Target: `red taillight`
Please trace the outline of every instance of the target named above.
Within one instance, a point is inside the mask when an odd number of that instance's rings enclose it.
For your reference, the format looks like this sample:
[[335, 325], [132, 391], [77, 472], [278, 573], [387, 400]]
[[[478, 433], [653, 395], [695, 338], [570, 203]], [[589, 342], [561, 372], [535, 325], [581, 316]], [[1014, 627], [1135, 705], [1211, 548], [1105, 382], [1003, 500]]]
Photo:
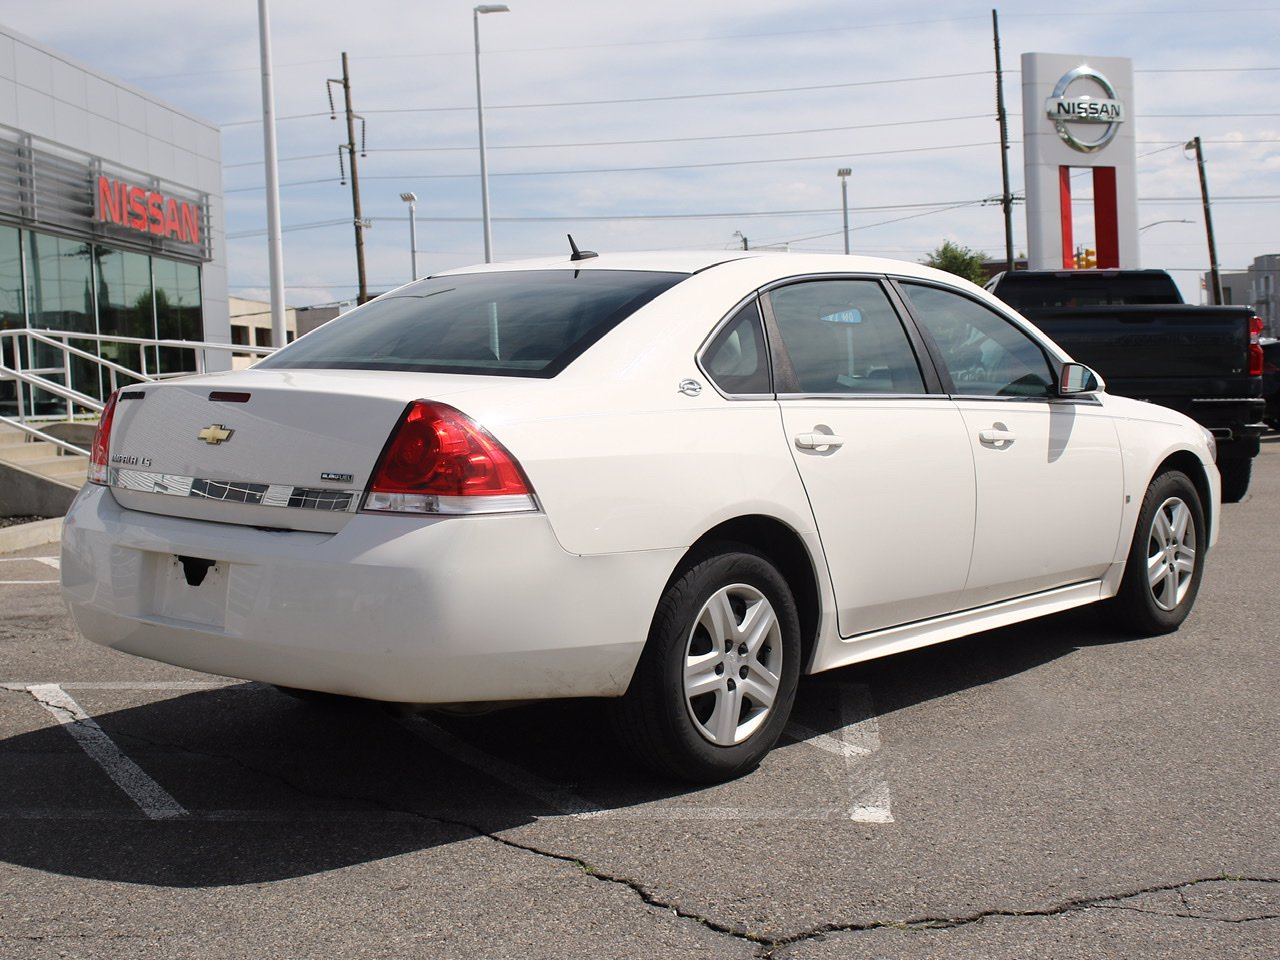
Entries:
[[1261, 376], [1264, 369], [1264, 352], [1260, 343], [1260, 338], [1264, 327], [1264, 323], [1261, 317], [1255, 315], [1250, 320], [1249, 369], [1249, 376]]
[[104, 407], [92, 442], [88, 478], [89, 482], [104, 485], [108, 484], [110, 437], [114, 413], [117, 403], [118, 392], [113, 392], [109, 397]]
[[530, 487], [515, 459], [495, 438], [457, 409], [439, 402], [415, 401], [405, 410], [376, 466], [363, 504], [366, 510], [415, 513], [456, 514], [507, 512], [536, 509]]

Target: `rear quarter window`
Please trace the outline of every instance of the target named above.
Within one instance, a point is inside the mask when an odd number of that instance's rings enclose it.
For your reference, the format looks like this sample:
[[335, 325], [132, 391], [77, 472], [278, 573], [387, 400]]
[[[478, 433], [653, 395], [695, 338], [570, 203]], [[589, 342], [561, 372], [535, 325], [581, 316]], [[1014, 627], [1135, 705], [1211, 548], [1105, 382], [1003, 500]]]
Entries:
[[553, 377], [617, 324], [688, 275], [669, 272], [541, 270], [452, 275], [424, 280], [350, 311], [258, 364], [262, 368], [315, 368], [447, 372], [534, 377]]

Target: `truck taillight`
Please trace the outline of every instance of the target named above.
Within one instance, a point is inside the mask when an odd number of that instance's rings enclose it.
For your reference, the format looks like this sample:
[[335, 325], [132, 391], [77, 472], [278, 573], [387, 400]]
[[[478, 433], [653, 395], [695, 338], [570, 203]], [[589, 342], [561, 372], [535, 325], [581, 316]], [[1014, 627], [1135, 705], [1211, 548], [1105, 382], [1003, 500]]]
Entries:
[[443, 515], [485, 514], [530, 511], [538, 509], [531, 488], [517, 460], [493, 437], [461, 411], [443, 403], [421, 400], [409, 404], [391, 435], [374, 470], [363, 501], [364, 511]]
[[112, 393], [105, 404], [92, 442], [88, 476], [89, 482], [102, 485], [108, 484], [109, 474], [109, 454], [110, 436], [114, 414], [117, 403], [118, 391]]
[[1250, 320], [1249, 367], [1248, 371], [1250, 376], [1261, 376], [1264, 368], [1264, 352], [1260, 343], [1260, 338], [1265, 325], [1261, 317], [1254, 315]]

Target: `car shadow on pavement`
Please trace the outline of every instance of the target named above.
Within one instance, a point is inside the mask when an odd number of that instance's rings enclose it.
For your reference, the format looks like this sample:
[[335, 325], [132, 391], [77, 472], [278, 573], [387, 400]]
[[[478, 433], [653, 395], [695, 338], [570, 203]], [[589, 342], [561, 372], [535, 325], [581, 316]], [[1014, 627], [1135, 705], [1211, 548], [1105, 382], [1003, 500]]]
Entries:
[[1114, 627], [1103, 608], [1088, 606], [884, 658], [869, 661], [829, 674], [818, 674], [809, 682], [820, 682], [843, 674], [869, 686], [874, 692], [877, 714], [881, 716], [937, 698], [944, 697], [1023, 673], [1068, 656], [1082, 648], [1135, 642], [1141, 639]]
[[[190, 692], [121, 687], [72, 689], [70, 693], [122, 754], [174, 804], [177, 813], [148, 816], [108, 774], [111, 762], [97, 762], [22, 690], [4, 694], [0, 719], [19, 717], [22, 731], [0, 742], [0, 860], [58, 874], [121, 882], [184, 887], [254, 884], [307, 875], [492, 835], [549, 817], [614, 815], [706, 818], [750, 809], [763, 796], [788, 805], [800, 816], [842, 815], [821, 790], [840, 779], [844, 760], [803, 746], [806, 735], [790, 735], [757, 771], [733, 783], [701, 788], [654, 779], [617, 750], [600, 701], [548, 702], [471, 718], [399, 719], [368, 703], [324, 707], [299, 702], [263, 684], [241, 683]], [[880, 715], [1035, 669], [1090, 643], [1111, 643], [1125, 638], [1100, 631], [1092, 613], [1082, 610], [812, 677], [803, 682], [793, 719], [818, 740], [836, 733], [851, 719], [832, 707], [842, 685], [865, 684]]]

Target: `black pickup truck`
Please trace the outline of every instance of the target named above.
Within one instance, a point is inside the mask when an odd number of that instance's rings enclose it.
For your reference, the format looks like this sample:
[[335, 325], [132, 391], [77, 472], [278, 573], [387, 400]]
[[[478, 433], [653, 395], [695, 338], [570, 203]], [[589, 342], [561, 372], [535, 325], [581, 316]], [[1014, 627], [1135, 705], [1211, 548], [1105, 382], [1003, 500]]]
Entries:
[[1038, 326], [1079, 361], [1093, 368], [1104, 378], [1108, 393], [1145, 400], [1181, 411], [1211, 431], [1216, 438], [1224, 501], [1237, 502], [1245, 496], [1265, 425], [1262, 388], [1263, 354], [1259, 341], [1263, 325], [1251, 308], [1239, 306], [1202, 306], [1185, 304], [1172, 278], [1162, 270], [1088, 270], [1020, 271], [998, 274], [986, 288]]

